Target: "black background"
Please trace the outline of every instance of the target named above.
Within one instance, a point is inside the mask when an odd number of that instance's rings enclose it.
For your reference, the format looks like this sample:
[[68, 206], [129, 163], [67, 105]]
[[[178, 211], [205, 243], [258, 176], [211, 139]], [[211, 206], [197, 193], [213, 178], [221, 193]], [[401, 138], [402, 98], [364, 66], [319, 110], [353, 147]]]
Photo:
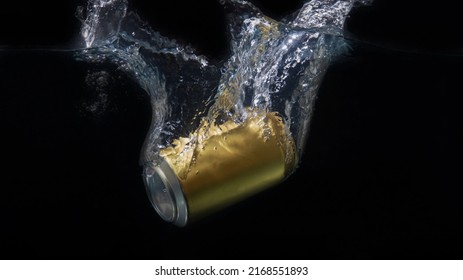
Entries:
[[[74, 16], [76, 6], [85, 2], [67, 1], [11, 1], [0, 8], [0, 145], [0, 258], [7, 259], [254, 259], [461, 259], [462, 180], [461, 175], [461, 83], [463, 60], [458, 55], [463, 46], [458, 10], [454, 2], [444, 1], [428, 6], [418, 1], [378, 1], [370, 7], [354, 9], [347, 23], [349, 36], [363, 42], [331, 67], [320, 90], [304, 157], [297, 172], [280, 185], [187, 228], [179, 229], [163, 222], [150, 206], [142, 183], [138, 157], [149, 123], [151, 114], [147, 97], [126, 77], [114, 75], [108, 88], [109, 107], [104, 114], [92, 115], [82, 110], [82, 104], [95, 98], [95, 90], [84, 83], [87, 72], [95, 70], [91, 66], [74, 61], [68, 53], [50, 53], [29, 50], [33, 48], [73, 48], [79, 46], [79, 22]], [[225, 60], [228, 49], [224, 13], [216, 1], [137, 1], [129, 4], [163, 34], [193, 46], [200, 52], [216, 60]], [[267, 15], [279, 18], [298, 9], [303, 1], [255, 1]]]

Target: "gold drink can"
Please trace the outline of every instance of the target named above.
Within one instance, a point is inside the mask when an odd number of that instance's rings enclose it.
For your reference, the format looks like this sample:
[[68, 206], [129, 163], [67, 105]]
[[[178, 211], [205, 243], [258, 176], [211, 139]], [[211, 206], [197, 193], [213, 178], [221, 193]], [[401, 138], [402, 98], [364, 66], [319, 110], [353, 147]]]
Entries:
[[282, 181], [294, 169], [297, 162], [294, 142], [280, 116], [274, 112], [251, 112], [244, 122], [238, 124], [232, 121], [217, 125], [205, 122], [188, 138], [180, 138], [175, 140], [171, 146], [160, 151], [161, 160], [160, 164], [146, 163], [144, 171], [144, 179], [148, 195], [152, 204], [160, 216], [165, 220], [179, 226], [183, 226], [206, 215], [217, 211], [247, 198]]

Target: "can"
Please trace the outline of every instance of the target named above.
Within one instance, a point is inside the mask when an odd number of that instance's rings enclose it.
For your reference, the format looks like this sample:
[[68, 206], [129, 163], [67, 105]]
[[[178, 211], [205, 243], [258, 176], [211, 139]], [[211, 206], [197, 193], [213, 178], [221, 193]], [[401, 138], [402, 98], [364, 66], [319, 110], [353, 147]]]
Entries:
[[276, 112], [253, 112], [243, 123], [228, 121], [220, 125], [210, 123], [206, 121], [188, 138], [180, 138], [174, 141], [172, 146], [161, 150], [161, 162], [157, 164], [150, 162], [145, 164], [143, 176], [149, 199], [161, 218], [176, 225], [181, 227], [201, 218], [245, 199], [280, 182], [290, 173], [294, 170], [297, 162], [295, 144], [282, 119]]

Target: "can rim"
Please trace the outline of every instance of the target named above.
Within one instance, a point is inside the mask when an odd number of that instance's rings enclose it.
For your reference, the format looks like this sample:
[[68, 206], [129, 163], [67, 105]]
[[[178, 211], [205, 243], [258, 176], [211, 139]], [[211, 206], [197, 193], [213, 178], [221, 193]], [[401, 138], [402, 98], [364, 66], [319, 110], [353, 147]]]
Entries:
[[[152, 205], [161, 218], [168, 222], [170, 222], [177, 226], [182, 227], [186, 225], [188, 221], [188, 209], [185, 197], [177, 176], [168, 163], [164, 159], [157, 165], [153, 162], [149, 162], [145, 163], [143, 175], [146, 190], [150, 201]], [[160, 190], [158, 189], [166, 189], [172, 199], [173, 207], [175, 211], [172, 219], [167, 218], [152, 198], [152, 194]], [[164, 185], [159, 186], [160, 183]]]

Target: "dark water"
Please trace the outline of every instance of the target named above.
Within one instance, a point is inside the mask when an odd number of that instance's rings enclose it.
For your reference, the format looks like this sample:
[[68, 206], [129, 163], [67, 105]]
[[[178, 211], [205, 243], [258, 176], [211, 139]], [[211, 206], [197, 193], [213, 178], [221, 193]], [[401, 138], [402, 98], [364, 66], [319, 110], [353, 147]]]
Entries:
[[[354, 45], [353, 50], [330, 67], [321, 86], [304, 157], [297, 172], [279, 186], [186, 229], [178, 229], [164, 223], [151, 207], [145, 193], [138, 162], [141, 148], [149, 125], [151, 113], [148, 98], [138, 86], [121, 72], [108, 65], [95, 66], [75, 60], [71, 51], [0, 50], [0, 159], [2, 163], [0, 195], [0, 259], [75, 258], [167, 259], [256, 258], [352, 259], [359, 258], [436, 259], [459, 258], [462, 247], [459, 241], [462, 233], [459, 222], [463, 213], [460, 169], [461, 165], [461, 83], [463, 59], [456, 55], [440, 55], [459, 44], [445, 35], [439, 45], [434, 39], [429, 47], [416, 38], [409, 43], [427, 51], [420, 54], [394, 51], [363, 45]], [[107, 73], [107, 81], [87, 81], [88, 73]], [[385, 27], [375, 31], [386, 41]]]

